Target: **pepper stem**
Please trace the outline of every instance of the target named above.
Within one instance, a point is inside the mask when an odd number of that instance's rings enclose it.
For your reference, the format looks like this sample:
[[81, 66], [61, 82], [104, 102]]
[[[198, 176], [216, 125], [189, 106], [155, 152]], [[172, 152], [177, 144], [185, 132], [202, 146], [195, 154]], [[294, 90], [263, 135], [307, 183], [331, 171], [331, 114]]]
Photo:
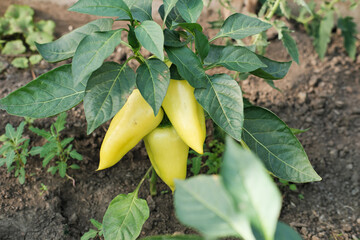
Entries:
[[139, 191], [139, 190], [141, 186], [145, 179], [146, 178], [147, 178], [150, 173], [150, 171], [154, 168], [151, 166], [147, 171], [143, 177], [140, 181], [134, 192], [135, 192], [137, 196]]
[[156, 185], [157, 179], [157, 174], [155, 170], [153, 169], [155, 168], [152, 168], [152, 172], [150, 180], [150, 192], [151, 196], [155, 196], [157, 193]]

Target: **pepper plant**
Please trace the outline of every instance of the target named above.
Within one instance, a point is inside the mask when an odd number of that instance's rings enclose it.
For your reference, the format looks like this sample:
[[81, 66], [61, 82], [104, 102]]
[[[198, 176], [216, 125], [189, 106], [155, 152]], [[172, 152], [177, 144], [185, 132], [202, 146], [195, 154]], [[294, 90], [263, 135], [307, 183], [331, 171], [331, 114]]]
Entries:
[[[225, 45], [215, 44], [217, 39], [232, 39], [239, 40], [251, 36], [259, 36], [273, 26], [265, 19], [260, 19], [236, 13], [227, 18], [215, 37], [209, 40], [202, 26], [196, 22], [203, 8], [203, 0], [165, 0], [158, 10], [163, 21], [160, 25], [152, 19], [152, 0], [80, 0], [68, 10], [77, 12], [113, 18], [102, 18], [91, 22], [63, 36], [54, 42], [36, 45], [44, 59], [50, 62], [57, 62], [72, 58], [72, 63], [63, 65], [44, 74], [0, 100], [0, 107], [10, 114], [38, 118], [48, 117], [65, 111], [83, 102], [87, 124], [87, 134], [91, 133], [102, 124], [113, 118], [101, 148], [99, 170], [114, 165], [138, 142], [144, 137], [151, 162], [156, 172], [175, 192], [175, 196], [183, 192], [173, 185], [176, 178], [184, 179], [186, 175], [186, 158], [183, 162], [185, 167], [177, 173], [174, 165], [162, 160], [164, 155], [160, 145], [166, 145], [175, 138], [181, 138], [181, 151], [187, 157], [188, 145], [202, 155], [205, 133], [205, 112], [214, 123], [232, 138], [241, 143], [243, 148], [252, 150], [262, 161], [267, 170], [279, 178], [293, 182], [308, 182], [322, 180], [312, 167], [302, 146], [289, 127], [272, 112], [264, 108], [251, 105], [242, 95], [241, 89], [236, 80], [226, 73], [209, 75], [208, 69], [225, 68], [235, 72], [251, 74], [270, 81], [282, 79], [287, 73], [292, 62], [278, 62], [258, 54], [253, 46]], [[151, 172], [150, 168], [133, 193], [119, 195], [111, 202], [102, 222], [102, 228], [105, 239], [136, 239], [140, 233], [142, 225], [149, 216], [149, 209], [145, 200], [138, 198], [139, 189], [147, 175]], [[278, 217], [276, 210], [271, 219], [256, 220], [252, 221], [240, 214], [233, 217], [243, 223], [236, 226], [235, 236], [241, 236], [251, 240], [257, 229], [267, 239], [274, 239], [275, 229], [274, 219]], [[105, 61], [119, 44], [132, 50], [133, 54], [121, 64]], [[214, 227], [215, 234], [205, 234], [214, 238], [235, 233], [230, 229], [226, 230]], [[113, 29], [114, 18], [118, 21], [128, 21], [128, 28]], [[193, 122], [196, 126], [193, 137], [187, 133], [186, 124], [191, 126]], [[223, 175], [227, 179], [231, 176], [236, 177], [241, 173], [224, 171]], [[128, 62], [137, 61], [140, 65], [135, 69], [130, 69]], [[154, 138], [160, 132], [165, 133], [168, 140], [158, 140], [164, 137]], [[219, 201], [232, 202], [226, 193]], [[250, 200], [254, 204], [262, 204], [256, 196]], [[176, 93], [182, 87], [187, 90], [186, 95]], [[180, 86], [177, 90], [170, 90], [173, 83]], [[144, 54], [143, 48], [151, 53], [151, 58]], [[244, 201], [248, 198], [244, 195], [235, 199]], [[201, 232], [203, 228], [187, 223]], [[190, 108], [182, 108], [180, 104], [189, 104]], [[231, 185], [231, 192], [236, 191], [237, 186]], [[270, 226], [264, 227], [267, 221], [271, 222]], [[237, 190], [246, 192], [244, 188]], [[239, 229], [248, 226], [243, 231]], [[177, 151], [180, 147], [173, 147]], [[122, 138], [128, 139], [125, 143]]]

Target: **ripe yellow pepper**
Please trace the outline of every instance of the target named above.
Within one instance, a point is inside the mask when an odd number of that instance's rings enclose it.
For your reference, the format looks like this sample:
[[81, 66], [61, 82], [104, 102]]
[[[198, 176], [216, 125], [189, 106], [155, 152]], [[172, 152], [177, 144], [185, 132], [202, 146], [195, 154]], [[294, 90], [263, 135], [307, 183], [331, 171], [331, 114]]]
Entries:
[[194, 88], [185, 80], [175, 80], [171, 79], [166, 95], [163, 101], [162, 106], [167, 116], [181, 138], [187, 145], [200, 154], [203, 154], [203, 146], [206, 136], [206, 132], [204, 111], [200, 104], [197, 101], [194, 95]]
[[158, 126], [163, 119], [164, 113], [161, 108], [157, 116], [154, 116], [153, 110], [143, 97], [138, 89], [135, 89], [119, 112], [116, 114], [111, 123], [103, 141], [100, 151], [100, 162], [97, 170], [101, 170], [113, 166], [146, 135]]
[[164, 127], [159, 127], [154, 130], [146, 136], [144, 137], [144, 141], [146, 149], [153, 167], [160, 178], [174, 191], [175, 187], [174, 179], [186, 179], [187, 162], [189, 146], [184, 143], [177, 133], [173, 126], [169, 125]]

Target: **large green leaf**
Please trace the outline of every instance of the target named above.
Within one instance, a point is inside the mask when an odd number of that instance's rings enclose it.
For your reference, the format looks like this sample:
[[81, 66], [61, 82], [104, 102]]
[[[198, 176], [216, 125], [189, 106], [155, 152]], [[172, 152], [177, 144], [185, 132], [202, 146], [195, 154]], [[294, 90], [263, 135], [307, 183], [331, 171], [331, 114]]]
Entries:
[[162, 60], [164, 60], [164, 53], [163, 49], [164, 43], [164, 37], [163, 32], [161, 28], [156, 22], [148, 20], [141, 23], [135, 30], [136, 37], [143, 47], [155, 55]]
[[240, 141], [241, 137], [242, 129], [244, 118], [242, 93], [240, 88], [237, 82], [228, 75], [223, 74], [207, 77], [208, 81], [207, 88], [195, 89], [195, 96], [197, 100], [217, 125], [234, 138]]
[[226, 19], [224, 23], [219, 32], [212, 40], [223, 37], [230, 37], [236, 39], [242, 39], [249, 36], [260, 33], [272, 27], [272, 25], [268, 23], [262, 21], [256, 18], [247, 16], [239, 13], [235, 13]]
[[288, 71], [292, 63], [291, 61], [287, 62], [278, 62], [267, 58], [260, 55], [257, 55], [259, 59], [263, 62], [263, 64], [267, 66], [268, 67], [262, 67], [256, 70], [251, 72], [251, 74], [252, 74], [259, 77], [270, 80], [275, 80], [284, 78]]
[[88, 124], [87, 129], [87, 133], [89, 134], [102, 124], [110, 119], [122, 108], [135, 86], [135, 73], [130, 67], [113, 62], [106, 62], [96, 71], [91, 75], [86, 88], [86, 94], [84, 98], [84, 107], [86, 118]]
[[122, 0], [80, 0], [67, 10], [71, 11], [88, 14], [99, 16], [117, 17], [122, 18], [127, 18], [132, 17], [130, 10], [126, 3]]
[[118, 240], [135, 240], [139, 235], [141, 231], [143, 225], [149, 216], [149, 209], [146, 201], [137, 197], [137, 192], [133, 192], [126, 195], [122, 193], [112, 200], [104, 216], [103, 221], [103, 227], [104, 235], [105, 239]]
[[178, 0], [176, 4], [176, 7], [182, 17], [186, 22], [191, 23], [195, 23], [199, 17], [202, 11], [203, 7], [203, 1], [201, 0]]
[[281, 195], [274, 183], [259, 159], [251, 152], [243, 149], [229, 137], [227, 140], [223, 163], [221, 171], [221, 175], [223, 179], [225, 187], [233, 198], [239, 211], [245, 214], [251, 222], [262, 234], [267, 240], [273, 239], [277, 223], [281, 208]]
[[160, 109], [162, 103], [167, 91], [170, 81], [170, 72], [168, 66], [164, 62], [157, 59], [149, 59], [151, 60], [146, 60], [143, 64], [139, 66], [137, 70], [136, 83], [139, 90], [144, 98], [149, 104], [153, 108], [155, 116], [157, 115]]
[[357, 41], [356, 34], [357, 34], [356, 23], [354, 22], [352, 17], [346, 17], [344, 18], [339, 18], [338, 21], [338, 25], [341, 30], [342, 35], [344, 38], [344, 45], [346, 50], [350, 57], [354, 60], [356, 55], [356, 39]]
[[221, 65], [231, 70], [237, 71], [240, 72], [250, 72], [262, 67], [267, 67], [258, 57], [255, 53], [244, 47], [238, 46], [228, 46], [223, 49], [223, 50], [219, 59], [218, 60], [217, 65]]
[[268, 110], [258, 107], [253, 106], [244, 109], [245, 117], [243, 129], [243, 139], [250, 149], [254, 151], [264, 163], [268, 170], [278, 177], [285, 180], [293, 182], [303, 182], [320, 181], [321, 177], [314, 171], [304, 150], [301, 144], [292, 132], [290, 128], [273, 113]]
[[313, 41], [315, 48], [316, 51], [319, 55], [320, 59], [323, 59], [326, 53], [327, 48], [329, 41], [330, 43], [331, 36], [331, 32], [334, 25], [334, 11], [327, 11], [325, 14], [324, 18], [320, 20], [320, 23], [315, 36], [314, 43]]
[[188, 43], [190, 39], [187, 41], [183, 41], [183, 43], [180, 39], [180, 35], [178, 31], [170, 30], [166, 28], [165, 30], [164, 28], [164, 45], [167, 47], [182, 47], [188, 44]]
[[53, 42], [42, 44], [36, 43], [36, 47], [45, 60], [49, 62], [56, 62], [64, 60], [73, 57], [78, 46], [81, 40], [88, 35], [94, 32], [99, 31], [108, 31], [112, 29], [113, 20], [109, 18], [102, 19], [98, 19], [87, 24], [65, 35]]
[[[175, 7], [173, 7], [170, 11], [168, 15], [167, 16], [165, 23], [168, 28], [169, 29], [173, 29], [175, 24], [180, 23], [184, 23], [186, 22], [181, 16], [177, 8]], [[159, 8], [158, 12], [159, 12], [161, 18], [164, 20], [165, 14], [164, 8], [164, 4], [162, 4]]]
[[75, 84], [82, 82], [86, 82], [92, 73], [102, 65], [104, 60], [113, 52], [116, 46], [120, 44], [121, 40], [121, 35], [122, 29], [117, 29], [119, 30], [115, 30], [104, 32], [96, 32], [89, 35], [84, 38], [80, 43], [77, 49], [73, 58], [72, 65], [72, 73], [74, 78]]
[[196, 176], [184, 181], [180, 181], [176, 180], [176, 187], [174, 199], [175, 210], [177, 217], [182, 223], [195, 229], [210, 239], [210, 238], [214, 239], [218, 237], [232, 236], [243, 237], [248, 240], [254, 240], [249, 221], [246, 218], [246, 216], [236, 211], [236, 209], [231, 198], [223, 187], [221, 179], [217, 176]]
[[85, 84], [83, 83], [75, 85], [72, 76], [71, 65], [63, 65], [40, 76], [26, 85], [9, 94], [8, 96], [0, 100], [0, 108], [6, 110], [9, 114], [26, 117], [41, 118], [52, 116], [67, 110], [81, 102], [85, 93]]
[[135, 19], [141, 22], [148, 20], [152, 20], [152, 1], [154, 0], [124, 0], [124, 1], [128, 6], [134, 19]]
[[223, 50], [226, 46], [210, 44], [210, 46], [209, 51], [207, 56], [204, 60], [204, 64], [207, 65], [216, 64], [219, 60]]
[[160, 236], [152, 236], [143, 238], [140, 240], [204, 240], [204, 238], [200, 236], [196, 235], [164, 235]]
[[295, 40], [292, 38], [287, 29], [285, 29], [281, 31], [282, 37], [281, 39], [289, 54], [296, 63], [299, 64], [299, 54], [297, 46]]
[[174, 63], [177, 67], [179, 74], [185, 79], [195, 88], [202, 88], [207, 86], [207, 77], [201, 63], [199, 58], [188, 48], [186, 46], [182, 47], [175, 48], [169, 47], [165, 48], [166, 51], [171, 62]]
[[164, 14], [163, 21], [166, 22], [167, 17], [172, 9], [174, 8], [178, 0], [165, 0], [163, 2], [165, 3], [163, 4], [164, 10]]

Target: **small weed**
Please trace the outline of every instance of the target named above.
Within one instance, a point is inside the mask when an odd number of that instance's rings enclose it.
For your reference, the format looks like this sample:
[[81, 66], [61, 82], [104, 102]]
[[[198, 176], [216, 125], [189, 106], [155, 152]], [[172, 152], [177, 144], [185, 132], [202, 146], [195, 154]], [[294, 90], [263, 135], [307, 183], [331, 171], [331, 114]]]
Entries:
[[99, 222], [94, 219], [90, 219], [90, 223], [91, 222], [94, 227], [95, 225], [96, 231], [95, 229], [91, 229], [87, 232], [82, 235], [81, 240], [88, 240], [94, 238], [98, 235], [100, 238], [103, 234], [103, 228], [102, 223]]

